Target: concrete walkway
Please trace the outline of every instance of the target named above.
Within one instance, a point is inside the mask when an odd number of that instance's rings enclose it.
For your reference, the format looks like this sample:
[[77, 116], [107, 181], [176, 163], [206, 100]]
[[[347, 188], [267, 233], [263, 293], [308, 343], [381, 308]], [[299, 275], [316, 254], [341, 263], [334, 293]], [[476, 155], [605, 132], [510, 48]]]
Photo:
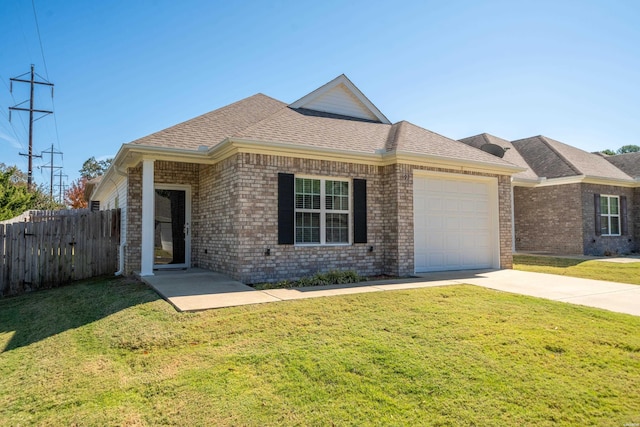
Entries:
[[610, 282], [512, 270], [472, 271], [459, 271], [421, 274], [418, 278], [375, 281], [355, 284], [286, 289], [276, 289], [259, 291], [221, 274], [202, 269], [193, 268], [185, 271], [159, 271], [153, 276], [142, 277], [142, 280], [153, 288], [179, 311], [193, 311], [250, 304], [370, 292], [377, 292], [462, 284], [470, 284], [492, 289], [605, 309], [612, 311], [640, 316], [640, 285], [632, 285]]

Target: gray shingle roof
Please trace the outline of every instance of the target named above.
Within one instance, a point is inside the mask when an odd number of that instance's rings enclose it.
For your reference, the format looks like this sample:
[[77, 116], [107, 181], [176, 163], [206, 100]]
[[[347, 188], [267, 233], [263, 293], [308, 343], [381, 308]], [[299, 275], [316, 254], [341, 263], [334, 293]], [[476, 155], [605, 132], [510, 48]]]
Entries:
[[402, 121], [394, 125], [398, 127], [395, 133], [395, 143], [393, 148], [399, 151], [404, 152], [423, 154], [465, 160], [479, 161], [487, 163], [498, 163], [502, 165], [507, 165], [507, 162], [497, 157], [480, 150], [476, 149], [458, 141], [448, 138], [418, 126], [406, 121]]
[[513, 164], [528, 169], [514, 175], [514, 178], [518, 178], [530, 180], [536, 180], [539, 178], [530, 166], [510, 141], [485, 133], [461, 139], [460, 141], [468, 145], [479, 148], [488, 143], [497, 145], [504, 148], [508, 148], [505, 153], [503, 159]]
[[337, 149], [363, 153], [374, 153], [376, 149], [384, 146], [390, 126], [383, 124], [324, 113], [314, 112], [304, 109], [294, 109], [286, 107], [250, 126], [233, 136], [259, 141], [280, 142], [322, 148]]
[[374, 153], [380, 150], [389, 151], [399, 151], [418, 154], [436, 156], [495, 165], [499, 167], [510, 166], [508, 162], [462, 143], [434, 133], [405, 121], [402, 121], [392, 125], [303, 109], [294, 109], [279, 101], [262, 94], [258, 94], [131, 142], [138, 145], [196, 150], [201, 146], [213, 147], [228, 138], [238, 138], [269, 142], [277, 142], [329, 149], [352, 151], [358, 153]]
[[131, 142], [140, 145], [173, 148], [196, 149], [200, 146], [206, 146], [210, 148], [221, 142], [226, 138], [234, 135], [251, 125], [285, 108], [286, 104], [262, 94], [257, 94], [252, 96], [160, 131]]
[[528, 138], [511, 142], [539, 177], [556, 178], [583, 175], [594, 177], [628, 180], [632, 178], [599, 155], [587, 152], [544, 136], [536, 136]]
[[617, 167], [630, 176], [636, 178], [640, 178], [640, 152], [636, 152], [632, 153], [621, 154], [612, 156], [604, 156], [605, 159]]

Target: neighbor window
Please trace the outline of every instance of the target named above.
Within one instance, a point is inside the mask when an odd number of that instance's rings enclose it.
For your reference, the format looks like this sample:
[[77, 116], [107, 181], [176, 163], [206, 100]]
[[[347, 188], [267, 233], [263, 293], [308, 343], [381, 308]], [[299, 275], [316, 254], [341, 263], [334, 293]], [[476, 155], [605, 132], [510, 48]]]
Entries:
[[349, 181], [343, 180], [307, 178], [295, 178], [295, 243], [300, 244], [332, 244], [349, 243]]
[[600, 195], [600, 207], [601, 229], [601, 235], [617, 236], [620, 235], [620, 201], [618, 196]]

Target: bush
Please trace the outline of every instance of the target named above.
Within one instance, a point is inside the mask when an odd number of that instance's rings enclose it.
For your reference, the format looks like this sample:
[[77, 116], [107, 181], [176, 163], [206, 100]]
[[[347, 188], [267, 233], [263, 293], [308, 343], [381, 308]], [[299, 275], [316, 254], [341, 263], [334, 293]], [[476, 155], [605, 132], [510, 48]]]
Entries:
[[300, 287], [323, 286], [335, 284], [342, 284], [357, 283], [367, 279], [366, 278], [358, 275], [355, 271], [344, 271], [332, 270], [326, 273], [316, 273], [316, 275], [304, 277], [296, 281], [285, 280], [275, 283], [264, 283], [255, 285], [254, 287], [259, 290], [263, 290], [285, 288]]

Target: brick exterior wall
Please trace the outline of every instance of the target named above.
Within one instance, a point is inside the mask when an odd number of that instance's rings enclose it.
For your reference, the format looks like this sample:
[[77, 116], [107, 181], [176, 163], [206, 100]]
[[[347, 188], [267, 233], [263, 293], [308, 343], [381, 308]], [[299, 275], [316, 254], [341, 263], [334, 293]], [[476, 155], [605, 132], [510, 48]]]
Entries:
[[569, 184], [535, 188], [514, 187], [515, 246], [517, 251], [547, 252], [557, 254], [581, 254], [583, 250], [582, 203], [580, 184]]
[[[535, 188], [519, 187], [514, 188], [516, 251], [546, 252], [556, 254], [580, 254], [601, 256], [606, 253], [615, 254], [625, 254], [638, 250], [638, 202], [634, 200], [636, 189], [602, 185], [576, 183]], [[594, 194], [626, 195], [628, 203], [627, 223], [629, 234], [624, 236], [597, 236], [595, 230]]]
[[[627, 254], [637, 250], [636, 240], [633, 236], [638, 233], [636, 229], [638, 222], [633, 222], [634, 208], [634, 189], [620, 187], [590, 184], [582, 184], [581, 188], [583, 215], [584, 254], [598, 256], [620, 254]], [[628, 208], [626, 222], [627, 220], [628, 231], [627, 235], [619, 236], [597, 236], [595, 232], [595, 217], [594, 194], [601, 194], [619, 196], [626, 196]]]
[[[192, 189], [192, 265], [220, 272], [247, 283], [293, 279], [334, 269], [343, 270], [354, 270], [363, 275], [389, 274], [401, 276], [412, 275], [414, 270], [413, 199], [413, 171], [417, 169], [441, 172], [461, 173], [452, 170], [397, 164], [382, 167], [349, 163], [254, 154], [236, 154], [214, 165], [199, 165], [157, 161], [154, 170], [156, 183], [189, 184]], [[278, 199], [278, 172], [310, 176], [365, 179], [367, 183], [367, 221], [368, 243], [342, 246], [312, 246], [278, 245], [277, 213]], [[128, 239], [125, 270], [129, 273], [140, 269], [142, 174], [142, 167], [129, 168], [128, 215]], [[509, 176], [498, 176], [500, 264], [502, 268], [512, 268], [511, 207], [511, 189]], [[469, 174], [485, 176], [497, 176], [477, 173]]]
[[634, 234], [633, 234], [636, 245], [635, 246], [635, 251], [640, 253], [640, 187], [634, 189], [634, 193], [633, 202], [631, 209]]
[[141, 246], [142, 242], [141, 235], [142, 211], [142, 166], [140, 166], [128, 169], [128, 184], [126, 214], [127, 216], [127, 234], [126, 232], [127, 239], [124, 252], [125, 264], [124, 272], [127, 274], [132, 274], [141, 270]]
[[[241, 154], [236, 156], [236, 190], [239, 214], [236, 218], [238, 254], [237, 270], [232, 273], [233, 277], [244, 282], [258, 282], [297, 278], [331, 270], [354, 270], [363, 275], [375, 275], [383, 272], [385, 256], [382, 211], [385, 199], [378, 167], [366, 165], [253, 154]], [[278, 245], [277, 213], [278, 199], [278, 172], [325, 177], [367, 179], [368, 231], [368, 243], [343, 246], [312, 246]], [[270, 255], [265, 255], [266, 249], [270, 249]], [[373, 246], [373, 251], [369, 252], [369, 246]]]

